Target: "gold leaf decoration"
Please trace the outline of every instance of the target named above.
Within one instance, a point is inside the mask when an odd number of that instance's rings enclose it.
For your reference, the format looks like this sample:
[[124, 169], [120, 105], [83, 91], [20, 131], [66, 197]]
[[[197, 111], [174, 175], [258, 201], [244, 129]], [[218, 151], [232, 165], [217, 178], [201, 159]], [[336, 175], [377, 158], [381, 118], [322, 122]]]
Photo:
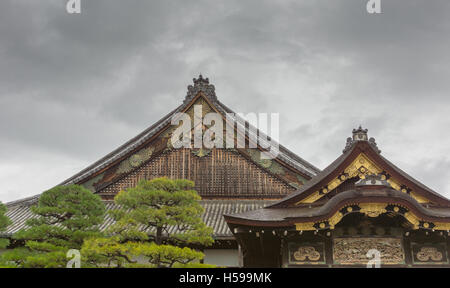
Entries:
[[149, 148], [144, 148], [129, 157], [121, 162], [117, 170], [117, 173], [121, 174], [130, 172], [132, 169], [138, 167], [143, 163], [149, 159], [150, 159], [154, 151], [154, 147], [147, 147]]
[[[347, 174], [346, 178], [358, 177], [363, 180], [367, 175], [375, 175], [380, 174], [384, 171], [380, 168], [373, 162], [363, 153], [360, 153], [355, 159], [344, 171], [344, 174]], [[314, 203], [325, 195], [319, 191], [316, 191], [304, 199], [296, 203], [297, 205], [303, 203]], [[328, 183], [327, 187], [328, 192], [334, 189], [344, 182], [338, 177]], [[386, 181], [390, 184], [392, 188], [398, 191], [401, 191], [401, 184], [393, 178], [390, 178]], [[409, 194], [420, 203], [425, 203], [429, 202], [429, 200], [416, 194], [412, 192]]]
[[436, 249], [438, 248], [432, 247], [422, 247], [417, 253], [416, 255], [417, 259], [418, 259], [423, 262], [426, 262], [430, 260], [435, 261], [442, 261], [443, 259], [443, 254]]
[[211, 150], [210, 149], [206, 149], [200, 148], [201, 149], [194, 150], [193, 149], [192, 154], [196, 155], [198, 157], [204, 157], [210, 154], [211, 152]]
[[95, 192], [95, 188], [94, 185], [103, 178], [104, 174], [105, 173], [102, 173], [89, 180], [83, 184], [82, 185], [86, 188], [92, 191], [93, 192]]
[[300, 261], [304, 261], [308, 259], [308, 260], [313, 261], [318, 261], [320, 258], [320, 253], [316, 251], [314, 247], [310, 246], [302, 246], [304, 247], [299, 247], [297, 251], [293, 254], [295, 260]]

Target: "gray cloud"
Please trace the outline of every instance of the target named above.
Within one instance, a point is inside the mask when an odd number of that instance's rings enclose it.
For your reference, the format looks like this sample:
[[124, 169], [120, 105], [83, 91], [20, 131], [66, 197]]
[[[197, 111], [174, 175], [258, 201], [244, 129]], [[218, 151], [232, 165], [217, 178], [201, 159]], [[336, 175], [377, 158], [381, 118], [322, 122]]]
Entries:
[[102, 0], [82, 1], [82, 15], [70, 15], [65, 12], [65, 1], [48, 0], [44, 1], [7, 0], [0, 3], [0, 156], [1, 200], [7, 201], [38, 193], [58, 183], [115, 148], [154, 122], [181, 103], [192, 78], [201, 72], [215, 84], [218, 97], [237, 112], [279, 112], [281, 119], [281, 143], [322, 169], [339, 155], [352, 128], [362, 123], [376, 139], [384, 155], [426, 184], [446, 196], [450, 196], [449, 157], [450, 137], [447, 133], [449, 102], [450, 25], [448, 1], [403, 0], [382, 1], [383, 14], [367, 15], [364, 0], [316, 1], [123, 1]]

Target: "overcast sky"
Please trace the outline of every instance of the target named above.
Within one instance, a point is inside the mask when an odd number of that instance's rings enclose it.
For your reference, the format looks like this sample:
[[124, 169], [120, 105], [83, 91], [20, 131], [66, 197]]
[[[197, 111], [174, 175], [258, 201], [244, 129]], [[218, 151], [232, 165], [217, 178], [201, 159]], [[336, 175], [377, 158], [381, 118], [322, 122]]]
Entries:
[[200, 72], [215, 85], [218, 98], [236, 112], [280, 112], [280, 143], [321, 169], [341, 154], [351, 130], [360, 124], [369, 129], [369, 136], [375, 137], [382, 154], [414, 177], [443, 195], [450, 197], [450, 11], [450, 0], [381, 0], [382, 14], [375, 15], [366, 13], [366, 0], [300, 1], [201, 1], [81, 0], [82, 11], [81, 15], [67, 14], [65, 8], [66, 0], [1, 0], [0, 9], [0, 200], [5, 202], [36, 194], [54, 186], [108, 153], [155, 122], [182, 102], [186, 93], [186, 88]]

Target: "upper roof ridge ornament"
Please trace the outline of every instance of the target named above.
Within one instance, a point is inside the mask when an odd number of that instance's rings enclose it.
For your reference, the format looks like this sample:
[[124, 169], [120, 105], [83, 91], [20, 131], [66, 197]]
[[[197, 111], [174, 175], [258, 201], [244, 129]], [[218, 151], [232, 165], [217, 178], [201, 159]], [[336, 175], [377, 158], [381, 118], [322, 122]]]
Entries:
[[358, 129], [353, 129], [352, 134], [353, 132], [353, 141], [367, 141], [368, 139], [368, 134], [367, 136], [368, 129], [362, 129], [361, 124]]
[[361, 125], [357, 129], [353, 129], [352, 133], [354, 137], [348, 137], [347, 140], [346, 145], [343, 151], [343, 153], [347, 152], [353, 145], [359, 141], [367, 141], [379, 154], [382, 151], [378, 149], [375, 139], [373, 137], [369, 138], [367, 133], [369, 129], [363, 129]]
[[199, 92], [203, 92], [204, 95], [210, 100], [214, 102], [218, 100], [215, 93], [215, 89], [214, 85], [210, 84], [208, 78], [204, 78], [201, 73], [198, 78], [193, 78], [193, 81], [194, 85], [188, 85], [188, 90], [184, 102], [185, 103], [193, 99]]

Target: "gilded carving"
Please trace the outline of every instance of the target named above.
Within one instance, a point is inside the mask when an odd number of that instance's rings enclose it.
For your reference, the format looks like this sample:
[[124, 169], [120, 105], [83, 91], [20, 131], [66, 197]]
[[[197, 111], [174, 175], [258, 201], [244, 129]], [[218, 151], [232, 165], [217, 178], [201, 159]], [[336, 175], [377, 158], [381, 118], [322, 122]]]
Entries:
[[440, 243], [411, 243], [413, 263], [418, 264], [441, 264], [448, 263], [446, 244], [444, 241]]
[[138, 167], [142, 162], [142, 160], [139, 154], [134, 154], [136, 155], [132, 155], [129, 160], [130, 161], [130, 165], [133, 167]]
[[365, 175], [376, 174], [380, 174], [382, 171], [379, 167], [374, 164], [369, 158], [362, 153], [361, 154], [357, 156], [355, 160], [344, 170], [345, 173], [349, 175], [350, 179], [352, 177], [358, 176], [361, 174]]
[[265, 168], [269, 168], [272, 164], [272, 160], [270, 159], [261, 159], [260, 162], [261, 166]]
[[[344, 180], [342, 180], [342, 175], [344, 175], [344, 179], [356, 177], [363, 179], [368, 175], [376, 174], [380, 174], [384, 171], [370, 160], [365, 154], [361, 153], [355, 159], [344, 171], [344, 173], [339, 176], [328, 183], [326, 192], [320, 191], [316, 191], [306, 198], [296, 203], [296, 204], [307, 203], [312, 203], [318, 200], [323, 197], [323, 195], [339, 186]], [[394, 189], [398, 191], [402, 191], [402, 185], [395, 180], [390, 178], [386, 180], [391, 186]], [[420, 203], [426, 203], [430, 201], [425, 198], [420, 196], [416, 193], [410, 192], [410, 195]], [[404, 194], [408, 191], [405, 189]]]
[[92, 191], [93, 192], [95, 192], [95, 188], [94, 185], [102, 179], [104, 175], [104, 173], [102, 173], [89, 180], [83, 184], [84, 187]]
[[201, 149], [193, 150], [192, 153], [198, 157], [204, 157], [210, 154], [211, 150], [210, 149], [206, 149], [200, 148]]
[[325, 244], [322, 242], [303, 242], [299, 243], [293, 242], [288, 243], [289, 264], [295, 264], [299, 265], [304, 264], [308, 265], [309, 264], [326, 264], [325, 255]]
[[418, 229], [419, 228], [420, 220], [416, 215], [410, 212], [406, 212], [404, 215], [405, 218], [412, 224], [414, 229]]
[[126, 160], [122, 161], [117, 170], [117, 173], [120, 174], [126, 173], [132, 170], [133, 168], [127, 158]]
[[412, 192], [410, 192], [411, 197], [412, 197], [418, 201], [420, 203], [426, 203], [430, 201], [424, 197], [421, 196], [416, 193]]
[[435, 227], [434, 225], [433, 229], [438, 230], [450, 230], [450, 223], [447, 223], [435, 222]]
[[[317, 222], [295, 223], [296, 230], [301, 231], [310, 231], [327, 228], [334, 229], [336, 224], [337, 224], [341, 221], [343, 217], [349, 213], [356, 212], [363, 213], [369, 217], [377, 217], [382, 214], [388, 212], [388, 207], [393, 204], [379, 203], [360, 203], [358, 204], [352, 204], [357, 208], [354, 208], [351, 206], [344, 207], [327, 219], [323, 219]], [[404, 214], [397, 205], [392, 208], [389, 208], [389, 211], [398, 213], [403, 216], [408, 222], [412, 224], [413, 229], [419, 229], [421, 221], [421, 219], [411, 212], [403, 208], [401, 208], [407, 211]], [[427, 228], [429, 227], [435, 230], [450, 230], [450, 223], [443, 223], [437, 222], [431, 224], [427, 222], [423, 222], [422, 227]], [[320, 225], [328, 221], [329, 226]], [[359, 210], [354, 210], [359, 207]]]
[[297, 232], [298, 231], [307, 231], [316, 230], [316, 228], [314, 226], [315, 223], [313, 222], [307, 222], [305, 223], [297, 223], [295, 224]]
[[252, 160], [262, 167], [267, 169], [273, 173], [279, 175], [284, 174], [285, 172], [284, 168], [279, 164], [277, 162], [270, 159], [265, 159], [261, 158], [261, 152], [257, 149], [248, 149], [246, 150]]
[[346, 265], [357, 265], [355, 264], [365, 265], [369, 260], [366, 255], [369, 250], [376, 249], [381, 253], [381, 264], [403, 264], [405, 257], [401, 242], [401, 238], [371, 238], [367, 237], [365, 238], [335, 238], [333, 245], [333, 259], [335, 263]]
[[360, 212], [370, 217], [377, 217], [382, 214], [387, 212], [386, 209], [386, 207], [387, 205], [383, 203], [362, 203], [358, 206], [360, 206]]
[[154, 147], [147, 147], [149, 148], [144, 148], [129, 157], [121, 162], [116, 172], [120, 174], [129, 172], [134, 168], [139, 167], [142, 163], [148, 160], [152, 156], [154, 149]]
[[[334, 229], [335, 225], [341, 221], [344, 216], [342, 213], [338, 212], [334, 214], [328, 221], [330, 225], [330, 228], [333, 229]], [[351, 210], [351, 207], [350, 208]]]
[[297, 251], [293, 254], [295, 260], [299, 261], [303, 261], [307, 260], [312, 261], [318, 261], [320, 258], [320, 253], [316, 251], [314, 247], [310, 246], [302, 246], [304, 247], [299, 247]]
[[443, 259], [443, 254], [436, 249], [438, 248], [432, 247], [423, 247], [417, 252], [416, 257], [421, 261], [426, 262], [431, 260], [434, 261], [442, 261]]

